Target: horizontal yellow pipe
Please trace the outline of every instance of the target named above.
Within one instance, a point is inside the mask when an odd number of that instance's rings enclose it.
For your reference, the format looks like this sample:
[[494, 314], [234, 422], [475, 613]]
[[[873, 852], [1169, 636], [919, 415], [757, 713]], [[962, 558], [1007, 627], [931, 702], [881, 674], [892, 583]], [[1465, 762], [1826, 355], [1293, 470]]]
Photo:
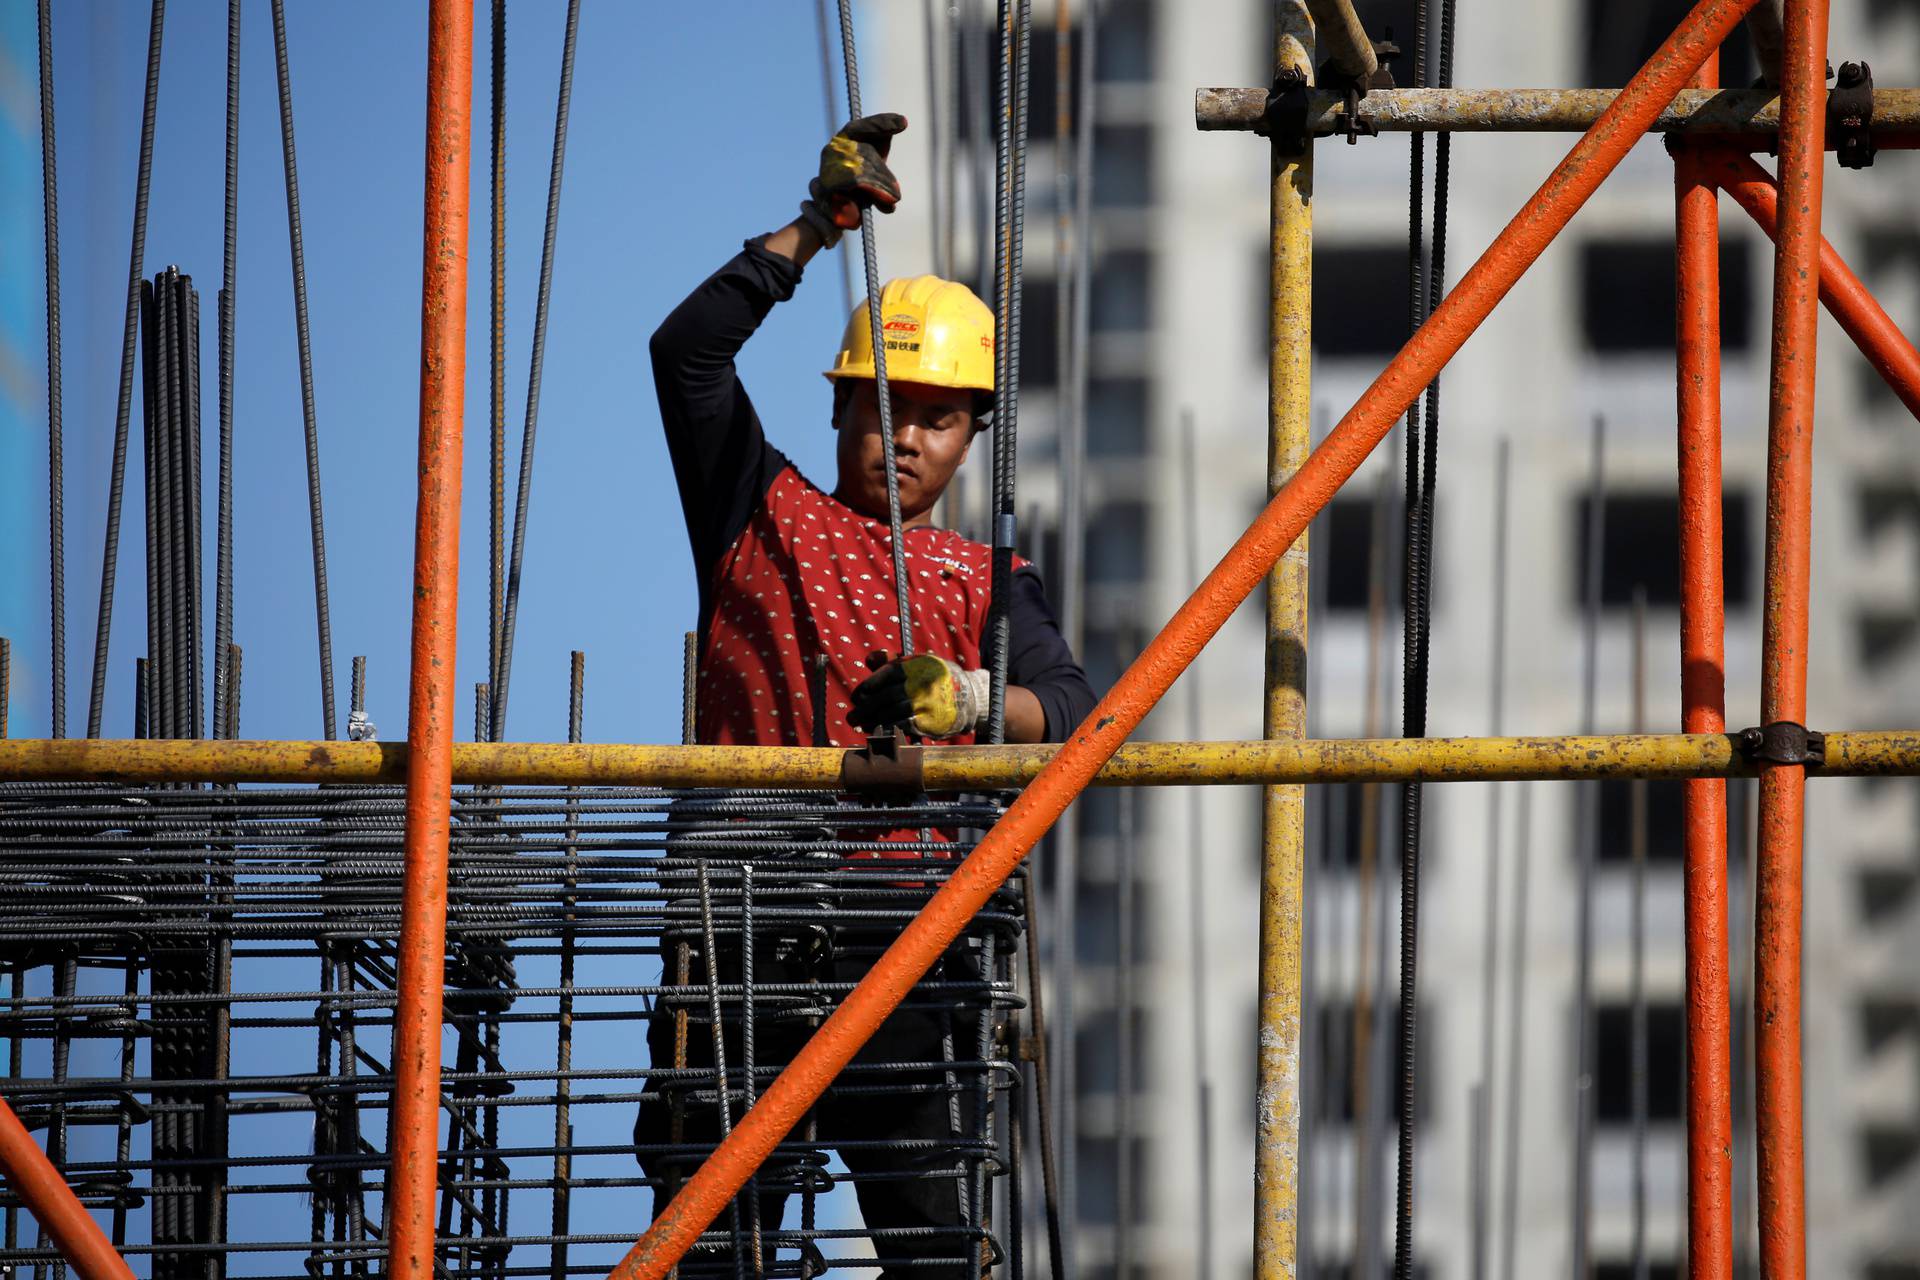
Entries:
[[[1361, 123], [1381, 131], [1445, 130], [1468, 132], [1580, 132], [1590, 127], [1619, 94], [1617, 89], [1469, 89], [1405, 88], [1369, 91], [1358, 103]], [[1778, 95], [1771, 89], [1690, 90], [1682, 90], [1654, 122], [1652, 131], [1727, 134], [1777, 133], [1779, 122]], [[1251, 130], [1263, 127], [1269, 89], [1211, 87], [1195, 90], [1195, 122], [1200, 131]], [[1906, 133], [1920, 127], [1920, 89], [1881, 89], [1874, 92], [1873, 128]], [[1343, 93], [1315, 90], [1309, 93], [1306, 130], [1317, 137], [1338, 134], [1345, 125], [1346, 105]]]
[[[1235, 785], [1417, 780], [1423, 782], [1749, 776], [1753, 770], [1727, 735], [1648, 734], [1607, 736], [1136, 743], [1122, 747], [1095, 780], [1106, 786]], [[0, 740], [0, 782], [400, 783], [405, 778], [406, 746], [399, 742], [99, 740]], [[454, 782], [463, 784], [709, 787], [841, 790], [844, 749], [600, 744], [461, 743], [454, 746]], [[924, 783], [930, 791], [1017, 789], [1038, 774], [1057, 746], [928, 747], [924, 753]], [[1920, 775], [1920, 731], [1827, 732], [1824, 765], [1809, 770], [1815, 777]]]

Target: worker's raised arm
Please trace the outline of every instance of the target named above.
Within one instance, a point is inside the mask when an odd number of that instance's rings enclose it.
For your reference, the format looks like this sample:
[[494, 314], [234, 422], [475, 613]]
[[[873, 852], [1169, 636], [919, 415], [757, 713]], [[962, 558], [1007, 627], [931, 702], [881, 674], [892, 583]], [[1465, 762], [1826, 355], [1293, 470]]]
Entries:
[[739, 534], [753, 508], [787, 460], [767, 443], [760, 419], [736, 370], [736, 356], [776, 304], [791, 298], [801, 281], [803, 265], [824, 245], [836, 243], [843, 229], [858, 226], [863, 208], [893, 209], [900, 189], [885, 161], [891, 138], [906, 126], [900, 115], [878, 115], [853, 121], [822, 148], [819, 174], [811, 183], [799, 217], [779, 230], [748, 241], [740, 252], [678, 305], [654, 333], [649, 348], [662, 421], [703, 592], [712, 565]]

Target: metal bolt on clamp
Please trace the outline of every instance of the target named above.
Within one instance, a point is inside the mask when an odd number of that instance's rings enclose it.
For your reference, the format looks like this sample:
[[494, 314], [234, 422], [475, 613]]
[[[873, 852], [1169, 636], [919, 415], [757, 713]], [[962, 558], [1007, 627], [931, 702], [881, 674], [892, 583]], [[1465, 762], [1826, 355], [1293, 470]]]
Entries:
[[1741, 729], [1735, 736], [1735, 744], [1749, 762], [1817, 766], [1824, 764], [1824, 735], [1793, 721], [1776, 721], [1764, 726]]

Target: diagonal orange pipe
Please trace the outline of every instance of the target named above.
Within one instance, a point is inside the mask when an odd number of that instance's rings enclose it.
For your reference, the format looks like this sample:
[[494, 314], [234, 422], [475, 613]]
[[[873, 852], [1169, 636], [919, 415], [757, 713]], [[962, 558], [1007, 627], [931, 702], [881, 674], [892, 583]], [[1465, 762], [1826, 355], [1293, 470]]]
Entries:
[[0, 1171], [9, 1186], [83, 1280], [134, 1280], [130, 1268], [10, 1107], [0, 1099]]
[[386, 1228], [390, 1280], [433, 1280], [444, 969], [453, 731], [458, 704], [454, 683], [465, 359], [472, 68], [472, 0], [434, 0], [429, 10], [418, 490], [412, 624], [403, 905], [392, 1054], [396, 1078], [389, 1120]]
[[1579, 141], [1485, 252], [1120, 679], [1069, 740], [835, 1011], [612, 1271], [610, 1280], [661, 1280], [1010, 873], [1395, 423], [1648, 128], [1757, 0], [1702, 0]]
[[[1718, 198], [1699, 149], [1676, 145], [1676, 316], [1681, 682], [1682, 725], [1689, 732], [1725, 732], [1725, 640], [1720, 379], [1721, 375]], [[1731, 1280], [1733, 1273], [1731, 1022], [1728, 923], [1726, 782], [1694, 778], [1683, 783], [1688, 1215], [1688, 1263], [1691, 1280]], [[1711, 59], [1695, 82], [1697, 87], [1717, 87], [1717, 59]]]
[[[1828, 10], [1826, 0], [1786, 0], [1779, 147], [1779, 214], [1776, 235], [1770, 386], [1761, 712], [1764, 723], [1805, 722], [1811, 528], [1810, 521], [1824, 152], [1824, 89]], [[1805, 766], [1798, 763], [1762, 763], [1759, 768], [1759, 812], [1756, 868], [1755, 979], [1756, 1142], [1761, 1266], [1768, 1280], [1800, 1280], [1805, 1274], [1806, 1239], [1801, 1011]]]
[[[1920, 418], [1920, 354], [1829, 242], [1820, 239], [1818, 292], [1822, 303], [1916, 418]], [[1779, 190], [1773, 177], [1750, 156], [1720, 148], [1701, 151], [1712, 181], [1736, 200], [1771, 238], [1778, 235]]]

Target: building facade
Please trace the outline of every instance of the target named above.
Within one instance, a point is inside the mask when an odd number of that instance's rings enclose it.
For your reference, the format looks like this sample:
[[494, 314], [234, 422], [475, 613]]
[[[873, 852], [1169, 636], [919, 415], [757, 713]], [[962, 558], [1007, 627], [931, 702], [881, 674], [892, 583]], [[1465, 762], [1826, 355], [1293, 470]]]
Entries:
[[[1471, 785], [1428, 788], [1421, 882], [1416, 1250], [1425, 1276], [1566, 1274], [1571, 1265], [1581, 849], [1593, 853], [1592, 1272], [1631, 1276], [1637, 1215], [1654, 1277], [1684, 1268], [1683, 1006], [1677, 786]], [[1656, 139], [1638, 146], [1445, 372], [1436, 520], [1430, 733], [1459, 734], [1678, 729], [1671, 162]], [[1097, 7], [1083, 655], [1101, 679], [1134, 654], [1262, 505], [1266, 421], [1267, 147], [1259, 138], [1194, 130], [1192, 90], [1269, 80], [1272, 6], [1260, 0], [1108, 0]], [[1069, 967], [1053, 938], [1053, 1015], [1071, 1018], [1072, 1248], [1082, 1275], [1243, 1276], [1251, 1270], [1253, 1038], [1257, 962], [1258, 798], [1249, 791], [1091, 795], [1081, 802]], [[1910, 958], [1920, 938], [1920, 788], [1903, 781], [1824, 781], [1810, 789], [1806, 851], [1806, 1125], [1810, 1271], [1865, 1280], [1920, 1277], [1920, 988]], [[1309, 809], [1309, 1066], [1302, 1276], [1374, 1275], [1390, 1261], [1398, 833], [1395, 797], [1328, 790]], [[1908, 418], [1835, 324], [1822, 321], [1809, 714], [1817, 727], [1894, 727], [1920, 718], [1920, 469]], [[971, 92], [998, 56], [985, 3], [870, 6], [868, 98], [915, 121], [897, 153], [910, 201], [880, 242], [884, 274], [948, 267], [977, 279], [990, 96]], [[1319, 145], [1315, 199], [1315, 430], [1343, 413], [1406, 337], [1408, 138]], [[1309, 698], [1316, 736], [1399, 731], [1398, 462], [1385, 446], [1315, 526]], [[1757, 723], [1771, 246], [1730, 200], [1722, 200], [1728, 723]], [[1035, 5], [1020, 457], [1023, 533], [1056, 568], [1059, 501], [1054, 8]], [[1460, 5], [1456, 83], [1480, 87], [1619, 86], [1687, 8], [1676, 0], [1557, 0], [1499, 12]], [[1920, 168], [1886, 152], [1870, 171], [1827, 170], [1825, 233], [1907, 332], [1920, 331]], [[1571, 137], [1471, 135], [1453, 141], [1449, 284], [1545, 177]], [[1244, 607], [1141, 731], [1148, 738], [1258, 736], [1261, 609]], [[1920, 82], [1920, 10], [1877, 0], [1833, 11], [1831, 61], [1868, 58], [1882, 87]], [[1733, 978], [1739, 1008], [1750, 997], [1751, 787], [1730, 793]], [[1643, 993], [1647, 1052], [1644, 1162], [1635, 1158], [1633, 1052], [1635, 831], [1645, 832]], [[1602, 435], [1599, 607], [1589, 705], [1583, 564], [1596, 430]], [[1742, 1265], [1755, 1235], [1751, 1140], [1735, 1152]], [[1411, 4], [1358, 2], [1371, 33], [1410, 45]], [[1736, 1025], [1736, 1120], [1750, 1131], [1750, 1026]], [[1743, 35], [1728, 45], [1723, 82], [1747, 83], [1756, 72]], [[980, 529], [983, 449], [954, 519]], [[1508, 451], [1506, 552], [1496, 550], [1501, 449]], [[1368, 622], [1374, 581], [1387, 584], [1383, 639]], [[1058, 848], [1041, 873], [1058, 900]], [[1507, 623], [1495, 642], [1501, 563]]]

